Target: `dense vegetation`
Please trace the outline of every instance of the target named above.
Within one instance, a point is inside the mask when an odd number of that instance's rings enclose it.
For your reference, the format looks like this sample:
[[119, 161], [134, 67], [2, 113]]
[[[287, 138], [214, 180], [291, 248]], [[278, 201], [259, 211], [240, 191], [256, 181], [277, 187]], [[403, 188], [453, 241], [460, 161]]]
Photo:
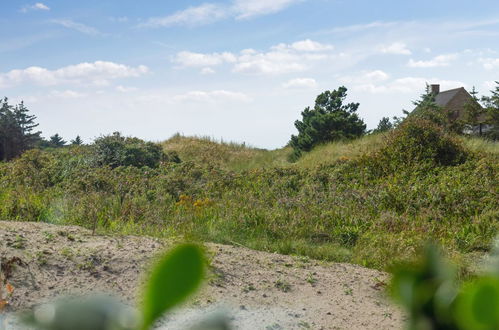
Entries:
[[296, 253], [321, 259], [354, 262], [373, 267], [382, 268], [396, 261], [412, 257], [419, 246], [430, 237], [440, 241], [451, 255], [465, 263], [467, 253], [486, 250], [497, 232], [499, 211], [498, 148], [494, 142], [456, 138], [432, 123], [422, 119], [408, 122], [386, 135], [370, 136], [351, 142], [339, 142], [324, 146], [306, 155], [293, 165], [285, 160], [290, 150], [265, 151], [234, 145], [177, 136], [163, 144], [165, 152], [177, 151], [181, 161], [161, 161], [157, 168], [125, 166], [99, 166], [93, 146], [74, 146], [56, 149], [28, 151], [19, 158], [0, 165], [0, 218], [81, 225], [101, 231], [169, 236], [184, 236], [197, 239], [244, 245], [253, 248], [286, 253]]

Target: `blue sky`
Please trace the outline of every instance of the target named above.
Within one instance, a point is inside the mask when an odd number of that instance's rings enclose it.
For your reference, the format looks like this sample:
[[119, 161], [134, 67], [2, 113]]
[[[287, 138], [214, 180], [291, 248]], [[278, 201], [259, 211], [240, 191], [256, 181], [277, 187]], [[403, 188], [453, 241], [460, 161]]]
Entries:
[[58, 1], [46, 0], [39, 2], [0, 0], [0, 96], [7, 96], [14, 102], [23, 100], [37, 117], [45, 137], [58, 132], [68, 140], [80, 134], [87, 143], [99, 135], [118, 131], [150, 140], [163, 140], [175, 133], [209, 136], [219, 139], [243, 142], [259, 147], [274, 148], [284, 146], [295, 131], [293, 124], [305, 106], [312, 105], [317, 94], [344, 85], [348, 88], [348, 101], [360, 102], [359, 114], [372, 129], [381, 117], [399, 115], [423, 92], [425, 83], [440, 83], [443, 89], [476, 86], [481, 94], [487, 94], [499, 76], [499, 3], [495, 0], [462, 1], [260, 0], [201, 1], [117, 0]]

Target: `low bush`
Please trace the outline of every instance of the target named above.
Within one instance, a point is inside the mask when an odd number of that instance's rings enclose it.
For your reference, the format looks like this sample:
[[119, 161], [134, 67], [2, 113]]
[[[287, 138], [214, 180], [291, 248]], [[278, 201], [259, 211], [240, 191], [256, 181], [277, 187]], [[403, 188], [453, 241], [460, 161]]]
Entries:
[[95, 154], [95, 161], [100, 166], [110, 166], [112, 169], [120, 166], [131, 166], [140, 167], [147, 166], [151, 168], [157, 168], [164, 155], [162, 149], [159, 145], [136, 138], [122, 136], [120, 133], [116, 132], [111, 135], [104, 136], [96, 139], [93, 146]]

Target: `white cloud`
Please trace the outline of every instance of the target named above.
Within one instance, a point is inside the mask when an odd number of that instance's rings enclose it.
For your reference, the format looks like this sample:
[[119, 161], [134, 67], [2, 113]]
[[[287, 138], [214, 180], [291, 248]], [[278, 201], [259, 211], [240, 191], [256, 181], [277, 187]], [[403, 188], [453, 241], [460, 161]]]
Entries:
[[412, 53], [411, 52], [407, 47], [406, 43], [396, 42], [386, 46], [381, 46], [380, 49], [381, 52], [387, 54], [408, 55]]
[[44, 11], [48, 11], [51, 9], [46, 5], [44, 3], [38, 2], [33, 5], [29, 5], [22, 7], [20, 11], [24, 13], [28, 12], [29, 11], [37, 11], [41, 10]]
[[230, 16], [226, 6], [215, 4], [207, 3], [199, 6], [192, 6], [168, 16], [152, 18], [148, 19], [145, 23], [139, 24], [139, 27], [148, 27], [152, 28], [157, 27], [182, 26], [197, 26], [212, 23]]
[[117, 91], [122, 93], [126, 93], [131, 92], [139, 90], [138, 89], [134, 87], [128, 87], [120, 85], [119, 85], [115, 88], [116, 90]]
[[233, 66], [233, 72], [255, 74], [277, 74], [297, 72], [303, 71], [306, 69], [306, 65], [302, 60], [299, 55], [284, 51], [271, 51], [264, 53], [247, 53], [240, 56], [237, 63]]
[[334, 47], [329, 44], [324, 44], [308, 39], [304, 40], [298, 41], [291, 44], [286, 44], [282, 43], [272, 47], [272, 49], [277, 50], [284, 50], [288, 49], [297, 51], [302, 52], [320, 52], [332, 50]]
[[228, 52], [207, 54], [190, 52], [188, 51], [184, 51], [177, 53], [173, 61], [181, 66], [188, 67], [201, 67], [214, 66], [219, 65], [225, 63], [232, 63], [236, 61], [236, 56], [233, 54]]
[[214, 74], [216, 71], [213, 69], [209, 67], [206, 67], [201, 70], [201, 74], [206, 75], [210, 74]]
[[280, 11], [288, 7], [301, 1], [302, 0], [240, 0], [236, 0], [233, 5], [233, 10], [236, 14], [236, 19], [245, 19], [257, 16], [265, 15], [275, 13]]
[[328, 34], [349, 33], [353, 33], [382, 28], [386, 28], [394, 26], [400, 23], [396, 22], [390, 22], [376, 21], [371, 23], [363, 24], [358, 24], [346, 26], [339, 27], [324, 31], [321, 31], [320, 34]]
[[480, 57], [479, 62], [481, 62], [484, 68], [488, 70], [499, 69], [499, 58], [481, 58]]
[[112, 80], [121, 78], [136, 77], [140, 76], [150, 71], [146, 66], [140, 65], [136, 67], [132, 67], [117, 63], [102, 61], [97, 61], [92, 63], [82, 63], [68, 66], [54, 70], [50, 70], [45, 68], [34, 66], [23, 69], [12, 70], [6, 73], [0, 73], [0, 88], [5, 87], [12, 87], [20, 84], [31, 83], [38, 85], [45, 86], [64, 84], [72, 84], [95, 85], [105, 86]]
[[198, 26], [213, 23], [228, 18], [243, 19], [247, 19], [259, 16], [271, 14], [281, 11], [292, 5], [305, 0], [233, 0], [230, 4], [205, 3], [198, 6], [192, 6], [167, 16], [150, 18], [146, 21], [138, 25], [138, 27], [152, 28], [176, 26]]
[[312, 88], [317, 86], [317, 83], [315, 79], [311, 78], [295, 78], [297, 79], [292, 79], [285, 83], [283, 85], [284, 88]]
[[77, 31], [84, 34], [96, 36], [100, 36], [105, 35], [102, 33], [97, 29], [93, 27], [67, 19], [55, 19], [50, 21], [50, 22], [64, 27], [70, 29]]
[[389, 75], [385, 72], [381, 70], [375, 70], [371, 71], [365, 71], [353, 76], [348, 76], [340, 77], [339, 80], [342, 83], [348, 84], [363, 85], [367, 85], [380, 82], [385, 81], [389, 79]]
[[71, 99], [84, 97], [87, 95], [76, 91], [70, 90], [58, 91], [60, 90], [54, 90], [49, 93], [49, 97], [55, 98], [66, 99]]
[[416, 61], [412, 59], [409, 60], [408, 65], [409, 67], [418, 68], [427, 68], [438, 67], [449, 66], [453, 61], [457, 59], [457, 54], [443, 54], [445, 55], [441, 55], [437, 56], [430, 60], [425, 61], [421, 60], [420, 61]]
[[368, 80], [376, 82], [380, 81], [384, 81], [388, 79], [389, 77], [389, 75], [383, 71], [381, 70], [373, 70], [375, 71], [371, 71], [364, 74], [364, 77]]
[[191, 91], [184, 94], [178, 95], [173, 98], [175, 101], [184, 102], [207, 102], [211, 103], [232, 101], [239, 102], [250, 102], [251, 98], [244, 93], [228, 91], [224, 90], [217, 90], [213, 91]]
[[[265, 52], [260, 52], [253, 49], [244, 49], [237, 54], [228, 52], [218, 53], [196, 53], [188, 51], [184, 51], [180, 52], [173, 58], [173, 62], [178, 64], [182, 67], [202, 67], [207, 68], [224, 64], [232, 64], [232, 72], [252, 74], [278, 74], [298, 72], [304, 71], [315, 62], [326, 60], [332, 56], [331, 51], [334, 47], [307, 39], [289, 44], [282, 43], [271, 47], [269, 51]], [[208, 69], [203, 73], [210, 73]]]

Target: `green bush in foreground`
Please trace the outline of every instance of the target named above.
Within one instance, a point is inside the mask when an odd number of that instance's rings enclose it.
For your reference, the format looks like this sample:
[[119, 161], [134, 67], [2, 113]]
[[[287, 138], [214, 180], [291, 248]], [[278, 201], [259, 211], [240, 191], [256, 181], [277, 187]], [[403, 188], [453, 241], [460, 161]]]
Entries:
[[[41, 305], [31, 312], [24, 316], [25, 322], [39, 329], [54, 330], [143, 330], [152, 329], [157, 320], [166, 312], [186, 300], [187, 297], [197, 290], [204, 276], [206, 265], [204, 254], [200, 247], [190, 244], [184, 244], [177, 247], [161, 258], [153, 268], [148, 280], [145, 285], [140, 311], [140, 317], [138, 317], [133, 309], [127, 307], [110, 297], [92, 296], [81, 298], [67, 298], [51, 304]], [[221, 317], [218, 321], [218, 327], [211, 326], [210, 329], [217, 330], [228, 329], [227, 320]], [[199, 329], [207, 328], [200, 324]]]
[[459, 329], [467, 330], [494, 329], [499, 329], [499, 251], [496, 246], [489, 261], [489, 266], [485, 273], [467, 282], [458, 285], [456, 281], [456, 271], [441, 256], [437, 248], [433, 246], [427, 246], [423, 255], [419, 262], [411, 265], [403, 265], [395, 269], [391, 285], [391, 290], [395, 299], [405, 307], [409, 315], [409, 329], [418, 330]]

